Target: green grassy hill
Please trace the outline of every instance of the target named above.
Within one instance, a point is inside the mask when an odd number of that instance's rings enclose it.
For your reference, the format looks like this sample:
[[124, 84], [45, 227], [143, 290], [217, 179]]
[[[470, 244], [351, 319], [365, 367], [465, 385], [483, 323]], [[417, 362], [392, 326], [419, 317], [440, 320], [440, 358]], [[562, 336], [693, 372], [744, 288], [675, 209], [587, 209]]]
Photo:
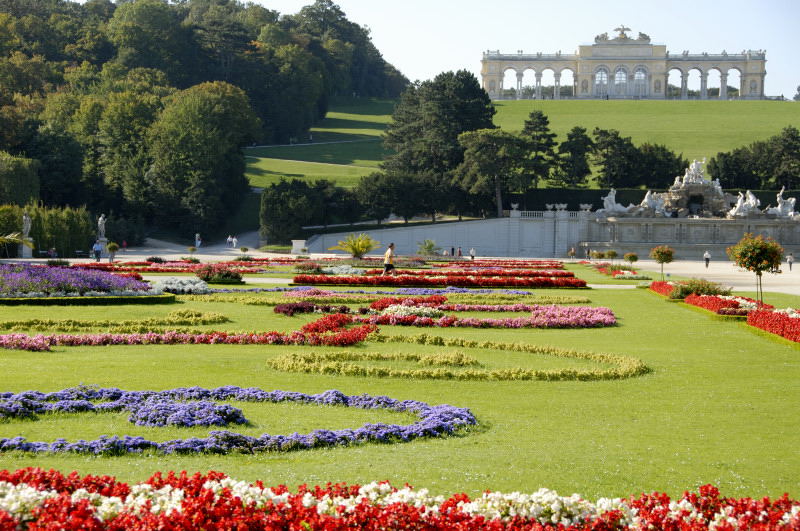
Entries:
[[[549, 117], [553, 131], [562, 139], [573, 126], [580, 125], [590, 131], [596, 127], [619, 130], [638, 144], [646, 142], [664, 144], [689, 159], [708, 157], [774, 135], [787, 125], [800, 126], [800, 104], [792, 102], [760, 101], [685, 101], [522, 100], [494, 102], [498, 111], [494, 120], [497, 125], [511, 131], [519, 131], [531, 110], [541, 110]], [[273, 146], [248, 149], [248, 176], [253, 186], [266, 186], [282, 177], [312, 180], [327, 178], [347, 187], [355, 186], [361, 176], [374, 172], [385, 154], [379, 138], [390, 118], [394, 102], [385, 100], [349, 101], [334, 103], [328, 117], [312, 130], [313, 142], [289, 146]]]

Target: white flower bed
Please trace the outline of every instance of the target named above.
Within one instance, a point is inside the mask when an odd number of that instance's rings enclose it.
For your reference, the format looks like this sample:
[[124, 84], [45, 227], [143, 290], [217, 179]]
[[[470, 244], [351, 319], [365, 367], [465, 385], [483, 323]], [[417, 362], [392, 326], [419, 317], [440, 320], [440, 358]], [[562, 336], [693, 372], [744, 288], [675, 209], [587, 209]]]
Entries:
[[152, 283], [152, 290], [177, 294], [206, 294], [211, 293], [211, 290], [206, 282], [198, 278], [186, 277], [164, 277], [157, 280]]
[[363, 275], [365, 270], [358, 268], [348, 265], [336, 265], [338, 266], [325, 267], [321, 268], [322, 274], [333, 275]]
[[[758, 302], [748, 300], [741, 297], [734, 296], [730, 295], [717, 295], [718, 298], [737, 302], [739, 306], [739, 308], [749, 310], [754, 310], [758, 309]], [[790, 308], [786, 310], [795, 311]]]
[[398, 304], [396, 305], [390, 305], [381, 312], [381, 315], [389, 315], [401, 317], [412, 316], [438, 318], [446, 314], [442, 311], [432, 307], [416, 306], [411, 306]]

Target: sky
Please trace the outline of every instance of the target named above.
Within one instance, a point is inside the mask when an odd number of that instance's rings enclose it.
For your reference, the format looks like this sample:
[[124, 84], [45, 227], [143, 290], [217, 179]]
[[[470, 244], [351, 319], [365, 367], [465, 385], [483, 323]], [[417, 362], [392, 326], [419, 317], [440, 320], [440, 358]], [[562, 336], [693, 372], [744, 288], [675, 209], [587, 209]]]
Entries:
[[[607, 32], [611, 35], [620, 24], [630, 27], [633, 37], [640, 32], [648, 34], [654, 43], [666, 44], [669, 52], [712, 53], [737, 53], [744, 49], [767, 50], [765, 93], [769, 96], [783, 95], [791, 99], [800, 84], [800, 54], [797, 50], [800, 24], [800, 0], [659, 0], [593, 0], [334, 0], [352, 21], [370, 28], [373, 41], [384, 57], [412, 81], [430, 79], [442, 71], [468, 69], [479, 78], [481, 53], [489, 49], [508, 53], [561, 52], [574, 53], [579, 45], [592, 43], [595, 35]], [[313, 0], [254, 0], [283, 14], [295, 13]], [[695, 76], [690, 79], [689, 89], [699, 88], [699, 79]]]

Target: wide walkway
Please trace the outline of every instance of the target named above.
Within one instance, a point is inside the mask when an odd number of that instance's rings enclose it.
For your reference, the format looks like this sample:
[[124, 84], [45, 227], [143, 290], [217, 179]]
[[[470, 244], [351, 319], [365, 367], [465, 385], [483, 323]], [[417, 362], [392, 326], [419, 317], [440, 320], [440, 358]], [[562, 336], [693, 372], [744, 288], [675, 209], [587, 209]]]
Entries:
[[[674, 276], [702, 278], [733, 287], [735, 291], [756, 291], [756, 277], [754, 273], [741, 270], [728, 260], [712, 260], [706, 270], [703, 261], [691, 260], [680, 260], [664, 265], [664, 273]], [[788, 265], [784, 263], [780, 274], [764, 273], [762, 285], [765, 292], [776, 292], [800, 295], [800, 267], [796, 264], [792, 271], [788, 270]], [[634, 265], [639, 269], [656, 273], [653, 278], [660, 278], [660, 265], [651, 260], [641, 260]]]

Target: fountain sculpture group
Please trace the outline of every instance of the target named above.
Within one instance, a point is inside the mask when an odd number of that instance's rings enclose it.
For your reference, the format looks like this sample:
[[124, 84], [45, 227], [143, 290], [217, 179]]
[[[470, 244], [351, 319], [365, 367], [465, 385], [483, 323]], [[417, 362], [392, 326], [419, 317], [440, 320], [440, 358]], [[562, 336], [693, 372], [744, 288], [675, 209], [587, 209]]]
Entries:
[[703, 165], [705, 158], [702, 162], [694, 160], [683, 175], [676, 177], [674, 183], [665, 193], [655, 193], [649, 190], [639, 205], [630, 204], [626, 207], [616, 201], [616, 191], [612, 188], [603, 199], [603, 208], [597, 210], [598, 217], [665, 217], [682, 218], [771, 219], [775, 218], [800, 220], [800, 214], [795, 212], [796, 198], [783, 198], [785, 188], [781, 189], [776, 198], [777, 206], [770, 206], [760, 211], [760, 200], [748, 189], [744, 194], [739, 192], [738, 197], [724, 192], [718, 179], [713, 181], [705, 179]]

